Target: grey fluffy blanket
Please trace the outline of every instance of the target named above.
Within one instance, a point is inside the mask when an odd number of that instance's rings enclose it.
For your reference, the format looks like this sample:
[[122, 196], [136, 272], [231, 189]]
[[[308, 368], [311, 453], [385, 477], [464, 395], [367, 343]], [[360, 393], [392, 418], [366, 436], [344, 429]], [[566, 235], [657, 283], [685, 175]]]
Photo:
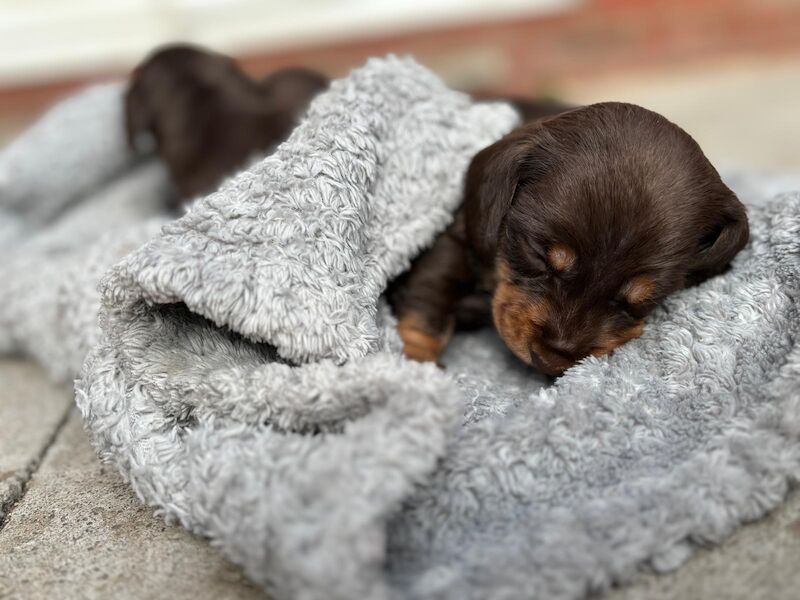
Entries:
[[[60, 377], [76, 369], [88, 351], [76, 389], [77, 402], [102, 457], [118, 466], [142, 499], [194, 531], [209, 537], [277, 598], [461, 599], [576, 598], [631, 577], [639, 567], [676, 568], [696, 542], [715, 542], [779, 504], [800, 473], [800, 313], [800, 193], [763, 198], [768, 181], [740, 179], [749, 206], [753, 240], [727, 274], [675, 295], [650, 320], [644, 336], [603, 359], [588, 358], [551, 385], [516, 361], [490, 331], [458, 336], [445, 357], [446, 372], [402, 358], [392, 316], [379, 297], [387, 282], [443, 228], [458, 201], [461, 178], [471, 155], [516, 124], [508, 106], [474, 104], [411, 60], [372, 60], [319, 97], [288, 142], [165, 226], [152, 209], [132, 209], [166, 193], [163, 175], [154, 165], [133, 166], [119, 143], [118, 161], [97, 170], [95, 193], [56, 222], [24, 221], [30, 241], [16, 245], [0, 271], [0, 348], [31, 353]], [[106, 203], [137, 224], [92, 240], [72, 240], [69, 216], [97, 234], [108, 229], [102, 208]], [[48, 163], [28, 144], [13, 160], [48, 172]], [[119, 88], [102, 98], [83, 96], [86, 114], [96, 102], [118, 103]], [[41, 126], [52, 135], [69, 136], [52, 114]], [[110, 116], [96, 135], [116, 137], [119, 126]], [[114, 263], [96, 296], [93, 284]], [[0, 174], [14, 153], [0, 155]], [[0, 206], [14, 212], [5, 195], [1, 190]]]

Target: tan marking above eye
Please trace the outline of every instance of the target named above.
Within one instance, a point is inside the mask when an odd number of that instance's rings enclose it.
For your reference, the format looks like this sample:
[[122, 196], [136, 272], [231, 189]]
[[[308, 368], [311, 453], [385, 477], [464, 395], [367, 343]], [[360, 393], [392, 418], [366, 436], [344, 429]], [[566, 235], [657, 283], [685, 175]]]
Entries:
[[652, 299], [655, 289], [655, 283], [651, 277], [647, 275], [640, 275], [628, 281], [622, 289], [622, 293], [626, 299], [631, 304], [638, 304], [646, 301]]
[[568, 269], [575, 263], [577, 257], [573, 249], [564, 244], [556, 244], [551, 246], [547, 252], [547, 261], [554, 270], [561, 271]]

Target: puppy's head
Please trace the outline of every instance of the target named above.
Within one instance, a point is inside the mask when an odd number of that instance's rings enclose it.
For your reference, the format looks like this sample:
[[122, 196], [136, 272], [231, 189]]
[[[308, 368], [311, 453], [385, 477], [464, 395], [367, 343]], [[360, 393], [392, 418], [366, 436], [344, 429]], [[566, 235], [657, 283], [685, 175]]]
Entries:
[[522, 126], [476, 156], [468, 172], [464, 210], [469, 240], [484, 267], [494, 269], [496, 285], [493, 300], [493, 319], [501, 336], [512, 351], [524, 361], [549, 374], [558, 374], [588, 355], [603, 355], [641, 334], [644, 318], [667, 294], [721, 272], [748, 240], [747, 212], [688, 134], [661, 116], [637, 106], [619, 103], [604, 103], [576, 109], [550, 119]]
[[269, 150], [288, 137], [298, 118], [313, 98], [327, 86], [327, 80], [321, 75], [307, 69], [291, 68], [278, 71], [259, 82], [248, 77], [231, 58], [193, 46], [180, 44], [161, 48], [139, 65], [133, 73], [126, 97], [126, 125], [130, 145], [137, 147], [142, 137], [151, 136], [179, 192], [184, 197], [210, 192], [256, 154]]

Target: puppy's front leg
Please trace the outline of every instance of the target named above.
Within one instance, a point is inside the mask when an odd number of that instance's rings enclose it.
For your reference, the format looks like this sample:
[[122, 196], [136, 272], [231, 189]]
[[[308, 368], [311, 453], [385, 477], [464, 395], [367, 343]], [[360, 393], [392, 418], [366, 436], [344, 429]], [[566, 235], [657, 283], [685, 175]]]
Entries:
[[403, 342], [405, 355], [414, 360], [436, 362], [449, 341], [454, 328], [456, 303], [474, 288], [474, 276], [469, 266], [463, 232], [463, 216], [459, 212], [454, 222], [445, 232], [438, 237], [431, 248], [419, 256], [413, 263], [411, 269], [392, 284], [388, 295], [398, 318], [398, 331]]
[[403, 351], [406, 357], [422, 362], [438, 362], [439, 357], [449, 341], [454, 327], [454, 322], [451, 317], [447, 319], [447, 325], [444, 331], [438, 331], [431, 327], [420, 315], [413, 312], [409, 312], [399, 319], [398, 326], [398, 332], [403, 342]]

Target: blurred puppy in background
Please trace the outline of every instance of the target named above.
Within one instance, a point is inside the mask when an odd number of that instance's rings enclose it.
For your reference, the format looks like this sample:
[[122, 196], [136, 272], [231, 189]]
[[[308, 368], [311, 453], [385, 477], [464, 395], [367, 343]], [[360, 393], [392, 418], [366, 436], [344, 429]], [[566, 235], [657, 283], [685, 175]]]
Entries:
[[[258, 81], [247, 76], [230, 57], [192, 45], [176, 44], [159, 48], [137, 66], [131, 75], [125, 101], [126, 128], [129, 144], [136, 149], [153, 143], [183, 201], [213, 191], [224, 179], [243, 167], [249, 158], [267, 153], [287, 138], [312, 99], [327, 88], [329, 81], [324, 75], [302, 67], [281, 69]], [[514, 104], [523, 120], [527, 121], [561, 112], [569, 107], [557, 101], [498, 98], [483, 95], [482, 100], [507, 100]]]
[[230, 57], [187, 45], [173, 45], [158, 50], [137, 67], [132, 75], [126, 97], [126, 126], [130, 145], [140, 147], [149, 135], [183, 201], [215, 190], [224, 178], [234, 173], [253, 157], [267, 152], [286, 139], [314, 96], [327, 87], [328, 80], [317, 72], [301, 68], [289, 68], [277, 71], [258, 81], [250, 79]]

